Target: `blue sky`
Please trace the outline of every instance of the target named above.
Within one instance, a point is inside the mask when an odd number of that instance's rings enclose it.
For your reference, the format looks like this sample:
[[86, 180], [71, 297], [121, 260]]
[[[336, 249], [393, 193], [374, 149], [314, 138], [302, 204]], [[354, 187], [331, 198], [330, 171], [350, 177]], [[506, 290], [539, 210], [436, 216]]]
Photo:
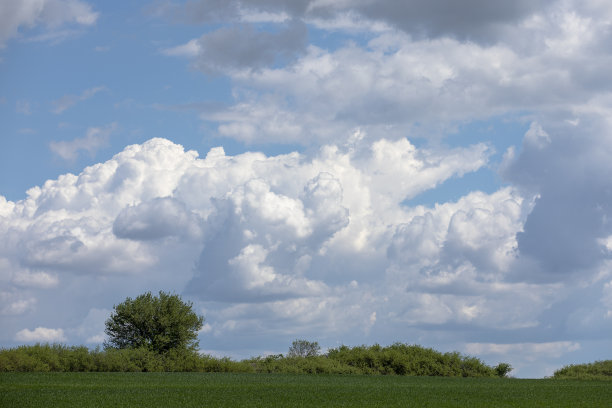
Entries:
[[0, 0], [0, 246], [0, 345], [6, 347], [43, 340], [95, 346], [104, 339], [104, 323], [114, 304], [147, 291], [171, 290], [191, 301], [207, 321], [199, 339], [203, 352], [237, 358], [284, 352], [296, 337], [317, 341], [323, 346], [405, 342], [478, 356], [490, 364], [509, 361], [519, 377], [542, 377], [567, 364], [609, 358], [612, 311], [612, 184], [610, 41], [612, 7], [599, 1], [454, 2], [449, 0], [369, 1], [276, 0], [98, 2], [81, 0]]

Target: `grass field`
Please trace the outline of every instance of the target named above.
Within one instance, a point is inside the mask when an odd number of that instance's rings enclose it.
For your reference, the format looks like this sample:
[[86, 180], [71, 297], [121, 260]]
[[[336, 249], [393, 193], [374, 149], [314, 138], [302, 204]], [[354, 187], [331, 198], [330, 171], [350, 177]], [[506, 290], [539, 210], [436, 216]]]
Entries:
[[258, 374], [184, 373], [0, 373], [0, 407], [154, 407], [408, 407], [610, 407], [612, 399], [612, 383], [607, 381], [539, 380], [416, 377]]

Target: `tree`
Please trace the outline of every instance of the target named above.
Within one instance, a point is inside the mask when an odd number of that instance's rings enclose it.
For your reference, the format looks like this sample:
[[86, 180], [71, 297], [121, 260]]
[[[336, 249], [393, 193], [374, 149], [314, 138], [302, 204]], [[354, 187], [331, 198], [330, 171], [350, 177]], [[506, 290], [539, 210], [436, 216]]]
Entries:
[[494, 367], [494, 369], [496, 373], [499, 377], [506, 377], [513, 369], [511, 365], [507, 363], [499, 363], [498, 365]]
[[289, 348], [288, 357], [310, 357], [319, 355], [320, 347], [318, 342], [311, 342], [304, 340], [295, 340]]
[[145, 348], [160, 353], [164, 353], [170, 350], [183, 350], [196, 351], [199, 345], [197, 338], [198, 331], [203, 327], [204, 316], [199, 316], [192, 310], [193, 304], [189, 302], [184, 302], [177, 294], [171, 294], [160, 291], [157, 297], [148, 292], [133, 299], [129, 297], [121, 304], [114, 306], [114, 311], [106, 322], [105, 332], [109, 337], [108, 341], [103, 344], [107, 348]]

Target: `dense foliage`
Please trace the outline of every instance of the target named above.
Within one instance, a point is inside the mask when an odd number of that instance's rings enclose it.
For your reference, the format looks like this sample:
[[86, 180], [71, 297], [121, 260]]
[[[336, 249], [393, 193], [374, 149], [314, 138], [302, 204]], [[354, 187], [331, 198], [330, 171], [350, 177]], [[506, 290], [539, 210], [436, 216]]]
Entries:
[[338, 348], [329, 350], [328, 354], [329, 358], [349, 366], [357, 368], [362, 372], [368, 374], [387, 374], [420, 376], [471, 377], [491, 377], [496, 375], [495, 369], [486, 365], [477, 358], [463, 356], [457, 352], [449, 353], [443, 353], [416, 345], [409, 345], [401, 343], [396, 343], [386, 348], [378, 345], [353, 347], [342, 346]]
[[83, 346], [45, 345], [38, 344], [31, 346], [21, 346], [16, 348], [0, 350], [0, 372], [170, 372], [253, 372], [252, 367], [240, 362], [235, 362], [228, 359], [216, 359], [209, 356], [202, 356], [193, 351], [173, 349], [163, 354], [158, 353], [145, 347], [140, 348], [120, 349], [108, 348], [104, 350], [97, 349], [91, 350]]
[[108, 348], [124, 349], [129, 348], [138, 349], [145, 348], [160, 353], [166, 353], [171, 350], [196, 350], [198, 346], [197, 335], [203, 324], [204, 318], [192, 311], [192, 303], [182, 301], [181, 297], [160, 291], [158, 296], [154, 296], [149, 292], [132, 299], [128, 297], [124, 302], [114, 307], [114, 311], [106, 322], [106, 332], [110, 339], [104, 344]]
[[216, 358], [206, 355], [201, 355], [191, 350], [173, 349], [161, 354], [146, 347], [125, 349], [117, 349], [111, 348], [90, 350], [85, 347], [71, 347], [60, 345], [34, 345], [0, 350], [0, 370], [5, 372], [26, 371], [43, 372], [47, 371], [64, 372], [88, 371], [93, 372], [162, 372], [166, 371], [179, 372], [287, 373], [296, 374], [366, 374], [463, 377], [491, 377], [500, 376], [498, 368], [488, 366], [476, 358], [463, 356], [458, 353], [442, 353], [420, 346], [397, 343], [387, 347], [377, 345], [352, 347], [343, 346], [329, 350], [327, 354], [305, 357], [276, 355], [253, 358], [241, 361], [234, 361], [227, 358]]
[[313, 342], [301, 339], [293, 341], [289, 349], [288, 354], [289, 357], [313, 357], [318, 355], [320, 351], [320, 347], [318, 342]]
[[586, 364], [572, 365], [566, 366], [554, 372], [554, 378], [563, 379], [612, 379], [612, 360], [606, 360]]

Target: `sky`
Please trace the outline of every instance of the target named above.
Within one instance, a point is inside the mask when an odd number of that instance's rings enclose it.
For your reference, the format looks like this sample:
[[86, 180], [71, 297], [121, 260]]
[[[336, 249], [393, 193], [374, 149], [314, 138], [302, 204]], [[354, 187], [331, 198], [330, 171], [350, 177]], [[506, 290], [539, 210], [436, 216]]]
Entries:
[[182, 1], [0, 0], [0, 348], [47, 341], [94, 347], [105, 341], [104, 324], [115, 304], [148, 291], [177, 293], [207, 319], [199, 335], [201, 352], [238, 359], [286, 351], [295, 338], [319, 342], [323, 349], [346, 345], [408, 343], [476, 356], [488, 364], [511, 363], [515, 377], [544, 378], [565, 365], [612, 358], [612, 28], [612, 3], [602, 0], [426, 0], [194, 0]]

